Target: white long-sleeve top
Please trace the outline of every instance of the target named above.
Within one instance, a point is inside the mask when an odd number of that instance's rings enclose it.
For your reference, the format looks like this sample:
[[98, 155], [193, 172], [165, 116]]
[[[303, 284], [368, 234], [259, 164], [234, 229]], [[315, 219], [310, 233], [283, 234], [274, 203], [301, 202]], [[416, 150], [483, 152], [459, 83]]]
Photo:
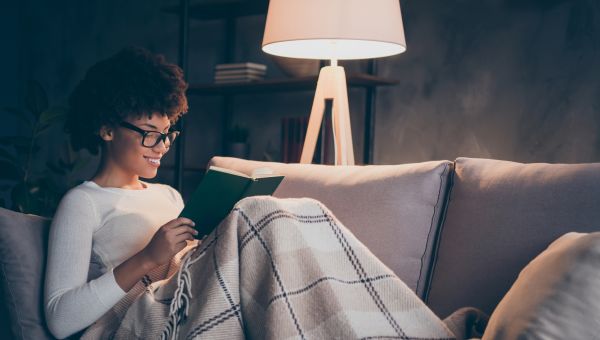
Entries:
[[146, 188], [139, 190], [101, 187], [92, 181], [87, 181], [70, 190], [63, 198], [52, 221], [49, 238], [44, 300], [46, 320], [50, 330], [55, 337], [64, 338], [86, 328], [97, 320], [127, 294], [117, 283], [113, 273], [114, 268], [144, 248], [160, 226], [177, 217], [183, 208], [183, 202], [179, 192], [167, 185], [142, 182]]

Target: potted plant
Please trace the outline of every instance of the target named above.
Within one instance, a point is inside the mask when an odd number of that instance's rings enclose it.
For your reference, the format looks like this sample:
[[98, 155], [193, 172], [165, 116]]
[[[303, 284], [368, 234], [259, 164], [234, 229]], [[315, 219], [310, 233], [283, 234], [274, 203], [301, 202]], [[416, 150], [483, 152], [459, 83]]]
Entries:
[[227, 145], [226, 152], [227, 156], [241, 158], [249, 158], [250, 148], [248, 142], [248, 129], [240, 126], [236, 124], [233, 128], [228, 131], [227, 136]]
[[61, 158], [60, 152], [53, 150], [51, 158], [46, 160], [40, 159], [40, 152], [44, 135], [52, 126], [64, 126], [67, 109], [61, 106], [49, 106], [46, 93], [41, 85], [34, 80], [28, 83], [25, 99], [25, 108], [2, 107], [1, 110], [13, 116], [22, 122], [28, 130], [26, 135], [0, 136], [0, 192], [8, 193], [12, 203], [9, 207], [5, 200], [0, 197], [0, 206], [24, 213], [30, 213], [45, 216], [52, 216], [60, 200], [66, 191], [78, 183], [70, 176], [90, 160], [80, 157], [70, 150], [67, 140], [63, 143], [67, 149], [66, 159]]

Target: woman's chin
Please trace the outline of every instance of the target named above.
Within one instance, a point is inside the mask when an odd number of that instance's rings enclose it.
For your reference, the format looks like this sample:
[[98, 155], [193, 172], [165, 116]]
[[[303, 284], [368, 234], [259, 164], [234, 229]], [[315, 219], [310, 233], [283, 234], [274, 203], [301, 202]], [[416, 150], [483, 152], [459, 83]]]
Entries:
[[144, 172], [139, 174], [140, 177], [146, 179], [151, 179], [156, 177], [157, 175], [157, 170], [159, 169], [155, 169], [155, 170], [144, 171]]

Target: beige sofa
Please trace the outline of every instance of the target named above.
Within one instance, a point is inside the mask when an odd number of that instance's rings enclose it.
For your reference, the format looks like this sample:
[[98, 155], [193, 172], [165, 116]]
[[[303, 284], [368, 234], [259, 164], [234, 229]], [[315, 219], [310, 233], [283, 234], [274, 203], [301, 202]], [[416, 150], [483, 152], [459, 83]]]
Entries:
[[[490, 314], [509, 289], [522, 269], [554, 240], [569, 231], [594, 232], [600, 228], [600, 163], [571, 165], [551, 164], [523, 164], [496, 160], [460, 158], [455, 161], [436, 161], [412, 164], [341, 167], [257, 162], [232, 158], [214, 157], [210, 164], [249, 173], [256, 167], [268, 166], [287, 177], [274, 194], [278, 197], [312, 197], [321, 201], [362, 241], [442, 318], [461, 307], [472, 306]], [[40, 304], [45, 240], [49, 220], [2, 210], [0, 214], [0, 253], [3, 269], [0, 273], [2, 307], [9, 317], [0, 317], [5, 322], [0, 337], [33, 338], [40, 339], [49, 337], [43, 323]]]

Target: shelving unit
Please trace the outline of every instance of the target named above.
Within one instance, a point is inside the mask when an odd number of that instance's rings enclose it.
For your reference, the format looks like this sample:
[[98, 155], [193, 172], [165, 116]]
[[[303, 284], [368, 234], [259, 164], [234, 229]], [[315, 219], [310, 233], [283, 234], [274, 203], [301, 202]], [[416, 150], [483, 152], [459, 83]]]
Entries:
[[[208, 84], [190, 85], [188, 92], [194, 95], [226, 95], [256, 93], [297, 91], [308, 90], [314, 91], [316, 86], [317, 77], [308, 77], [273, 79], [267, 79], [259, 81], [245, 83], [223, 84]], [[368, 88], [377, 86], [395, 85], [395, 81], [388, 80], [367, 74], [351, 74], [347, 76], [348, 86], [353, 87], [357, 87]]]
[[[237, 0], [225, 2], [191, 4], [189, 0], [180, 0], [179, 5], [161, 8], [163, 12], [179, 15], [180, 22], [179, 38], [180, 48], [180, 65], [187, 75], [187, 52], [189, 20], [226, 20], [226, 34], [225, 58], [224, 63], [234, 62], [235, 27], [237, 18], [245, 16], [258, 15], [266, 15], [268, 7], [268, 0]], [[244, 83], [226, 84], [190, 84], [187, 95], [216, 96], [222, 96], [223, 113], [224, 117], [221, 128], [224, 133], [231, 125], [232, 107], [230, 99], [233, 95], [253, 93], [267, 93], [301, 91], [314, 91], [316, 87], [317, 77], [308, 77], [273, 79]], [[394, 85], [396, 81], [376, 76], [376, 62], [370, 59], [366, 73], [348, 74], [347, 79], [349, 87], [366, 89], [364, 135], [363, 164], [372, 164], [372, 153], [374, 133], [376, 87]], [[175, 187], [181, 191], [184, 167], [183, 157], [184, 139], [182, 138], [176, 148], [175, 175]], [[179, 128], [184, 129], [182, 118]], [[225, 147], [225, 140], [223, 140], [223, 151]]]

